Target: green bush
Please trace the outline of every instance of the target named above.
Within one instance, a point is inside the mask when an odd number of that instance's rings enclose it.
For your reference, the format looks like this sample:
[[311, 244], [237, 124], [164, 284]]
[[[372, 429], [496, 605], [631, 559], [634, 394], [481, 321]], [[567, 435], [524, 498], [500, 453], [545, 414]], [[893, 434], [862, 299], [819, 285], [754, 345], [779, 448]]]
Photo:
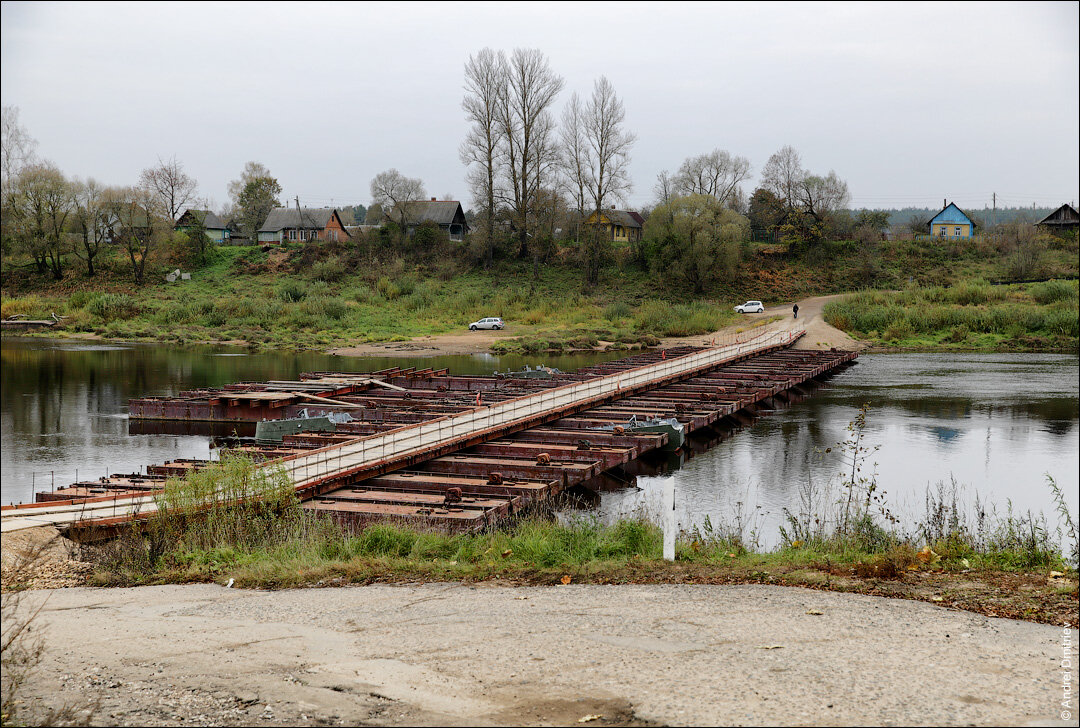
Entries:
[[87, 303], [86, 309], [90, 314], [107, 322], [118, 320], [124, 320], [134, 317], [139, 311], [139, 307], [133, 298], [126, 294], [117, 294], [107, 293], [98, 295]]
[[337, 282], [343, 278], [346, 272], [344, 262], [338, 257], [332, 257], [327, 259], [316, 262], [311, 269], [310, 274], [313, 279], [329, 283]]
[[1078, 295], [1078, 287], [1076, 282], [1071, 283], [1059, 280], [1052, 280], [1032, 285], [1029, 290], [1030, 294], [1037, 303], [1045, 305], [1061, 301], [1077, 300]]
[[277, 287], [277, 294], [280, 299], [288, 303], [294, 303], [302, 301], [308, 294], [308, 287], [300, 281], [292, 280], [283, 280]]

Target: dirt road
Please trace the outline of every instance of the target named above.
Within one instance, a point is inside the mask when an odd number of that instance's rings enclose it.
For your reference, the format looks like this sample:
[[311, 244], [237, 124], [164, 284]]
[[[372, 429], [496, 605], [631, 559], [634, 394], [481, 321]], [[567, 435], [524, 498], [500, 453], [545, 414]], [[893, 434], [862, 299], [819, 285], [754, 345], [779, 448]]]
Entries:
[[[26, 689], [25, 718], [43, 706], [100, 697], [96, 723], [129, 725], [284, 724], [458, 725], [817, 724], [1069, 724], [1061, 721], [1063, 629], [985, 617], [914, 602], [768, 586], [565, 586], [526, 588], [433, 584], [255, 592], [205, 585], [99, 590], [85, 588], [27, 593], [25, 607], [47, 600], [41, 617], [48, 646], [45, 662]], [[1078, 684], [1073, 653], [1071, 685]]]
[[[780, 318], [763, 325], [763, 330], [785, 330], [804, 328], [808, 333], [795, 345], [796, 349], [824, 349], [860, 350], [867, 346], [824, 322], [822, 310], [827, 302], [842, 296], [834, 295], [806, 299], [798, 302], [800, 307], [799, 318], [794, 320], [790, 303], [766, 309], [765, 314], [748, 314], [736, 323], [709, 334], [684, 337], [670, 337], [662, 340], [660, 346], [670, 347], [682, 344], [700, 345], [747, 328], [763, 319]], [[371, 343], [333, 349], [328, 353], [346, 356], [426, 356], [486, 353], [496, 341], [514, 338], [519, 335], [511, 322], [504, 331], [480, 331], [419, 337], [403, 342]]]

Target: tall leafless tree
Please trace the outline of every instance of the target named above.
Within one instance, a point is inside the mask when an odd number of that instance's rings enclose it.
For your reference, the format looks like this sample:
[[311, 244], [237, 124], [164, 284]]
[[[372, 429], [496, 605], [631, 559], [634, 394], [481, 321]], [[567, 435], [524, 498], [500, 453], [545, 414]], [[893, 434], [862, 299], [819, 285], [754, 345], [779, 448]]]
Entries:
[[684, 161], [677, 173], [674, 182], [676, 189], [680, 195], [701, 194], [712, 196], [722, 204], [732, 207], [737, 202], [739, 185], [749, 177], [751, 168], [749, 160], [720, 149], [716, 149], [711, 152], [688, 158]]
[[548, 147], [553, 126], [549, 111], [564, 85], [563, 79], [551, 70], [545, 55], [537, 49], [515, 49], [506, 63], [504, 71], [507, 80], [499, 100], [499, 122], [502, 128], [505, 172], [510, 191], [507, 197], [519, 243], [519, 256], [528, 257], [531, 216], [537, 192], [543, 185], [543, 153]]
[[485, 248], [485, 268], [493, 263], [495, 243], [496, 194], [505, 128], [500, 122], [499, 99], [506, 91], [506, 60], [501, 52], [497, 54], [489, 47], [469, 58], [465, 66], [465, 95], [462, 106], [471, 125], [468, 134], [459, 151], [461, 159], [470, 168], [467, 177], [475, 201], [480, 204]]
[[804, 213], [810, 216], [817, 222], [822, 222], [838, 210], [847, 206], [850, 200], [849, 190], [846, 182], [838, 177], [835, 171], [830, 171], [827, 176], [807, 175], [803, 177], [796, 193], [798, 201]]
[[140, 285], [145, 281], [146, 266], [152, 254], [163, 238], [164, 231], [161, 218], [164, 212], [156, 193], [147, 187], [132, 187], [109, 189], [104, 202], [110, 222], [112, 238], [121, 246], [128, 256], [134, 281]]
[[597, 283], [606, 243], [599, 233], [599, 221], [601, 212], [609, 201], [624, 199], [631, 186], [629, 171], [629, 153], [637, 137], [624, 128], [625, 108], [608, 79], [603, 76], [595, 82], [593, 92], [585, 108], [585, 137], [590, 153], [590, 164], [588, 194], [594, 211], [597, 228], [588, 238], [584, 245], [586, 282]]
[[564, 183], [570, 194], [574, 211], [577, 215], [579, 223], [584, 219], [588, 205], [588, 191], [592, 166], [591, 151], [586, 135], [585, 107], [576, 91], [563, 111], [560, 133], [562, 149], [562, 167]]
[[87, 275], [91, 277], [95, 275], [95, 259], [108, 243], [110, 231], [108, 210], [105, 204], [106, 194], [102, 186], [92, 178], [82, 181], [75, 181], [72, 186], [74, 198], [73, 220], [76, 231], [76, 240], [73, 246], [74, 254], [84, 261], [87, 267]]
[[179, 218], [184, 208], [195, 200], [198, 186], [196, 180], [185, 173], [182, 165], [175, 156], [167, 160], [158, 159], [158, 165], [143, 170], [140, 176], [140, 186], [154, 193], [160, 201], [160, 207], [169, 218], [174, 222]]
[[795, 209], [798, 204], [798, 191], [807, 173], [802, 167], [799, 153], [791, 145], [786, 145], [770, 157], [762, 171], [761, 187], [771, 192], [784, 203], [789, 210]]
[[37, 142], [19, 122], [20, 109], [15, 106], [3, 106], [2, 111], [2, 121], [0, 121], [0, 152], [2, 152], [2, 160], [0, 168], [5, 183], [10, 183], [22, 168], [34, 162]]
[[410, 178], [403, 175], [396, 169], [392, 168], [376, 175], [370, 183], [370, 191], [373, 203], [381, 206], [385, 214], [399, 226], [402, 237], [406, 234], [410, 222], [415, 221], [416, 203], [426, 196], [423, 181], [418, 178]]

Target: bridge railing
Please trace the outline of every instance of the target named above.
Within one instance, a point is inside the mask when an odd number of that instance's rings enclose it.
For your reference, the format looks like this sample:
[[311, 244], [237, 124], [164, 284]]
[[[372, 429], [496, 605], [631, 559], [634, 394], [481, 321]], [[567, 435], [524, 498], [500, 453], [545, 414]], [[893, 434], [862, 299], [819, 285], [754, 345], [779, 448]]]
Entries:
[[295, 456], [279, 461], [298, 487], [318, 481], [332, 474], [403, 456], [489, 429], [508, 426], [546, 412], [559, 410], [661, 380], [713, 366], [755, 351], [788, 344], [800, 335], [800, 330], [761, 333], [707, 350], [643, 366], [612, 375], [574, 383], [422, 423], [381, 435], [370, 436]]
[[[434, 445], [527, 419], [543, 412], [561, 409], [699, 370], [710, 368], [746, 354], [788, 344], [802, 335], [802, 330], [764, 333], [733, 339], [727, 344], [603, 377], [574, 383], [436, 420], [425, 422], [383, 435], [375, 435], [262, 465], [281, 465], [299, 488], [337, 473], [424, 450]], [[155, 496], [116, 496], [84, 502], [60, 505], [52, 503], [31, 504], [19, 509], [4, 509], [3, 532], [42, 524], [65, 525], [145, 514], [156, 510]]]

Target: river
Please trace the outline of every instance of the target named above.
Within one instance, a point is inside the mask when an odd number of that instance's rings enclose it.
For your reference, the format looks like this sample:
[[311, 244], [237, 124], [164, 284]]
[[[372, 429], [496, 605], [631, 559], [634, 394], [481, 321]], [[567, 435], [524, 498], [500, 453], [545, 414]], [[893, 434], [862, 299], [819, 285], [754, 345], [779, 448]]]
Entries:
[[[691, 456], [673, 459], [650, 458], [638, 464], [636, 486], [603, 491], [596, 513], [603, 519], [641, 512], [654, 516], [664, 479], [675, 478], [677, 510], [682, 527], [734, 522], [737, 516], [767, 544], [773, 542], [785, 508], [796, 511], [807, 483], [819, 490], [835, 485], [842, 465], [837, 444], [848, 436], [846, 428], [864, 402], [870, 405], [864, 443], [872, 450], [864, 476], [875, 466], [878, 485], [896, 515], [920, 512], [927, 486], [955, 480], [967, 500], [1046, 513], [1052, 526], [1057, 522], [1045, 474], [1056, 478], [1076, 515], [1080, 488], [1080, 400], [1078, 396], [1079, 357], [1053, 354], [864, 354], [855, 365], [834, 376], [805, 399], [783, 407], [738, 430], [695, 440]], [[480, 355], [465, 356], [352, 358], [313, 353], [258, 352], [226, 347], [179, 347], [10, 337], [0, 345], [2, 368], [0, 483], [3, 503], [31, 500], [32, 492], [114, 472], [135, 472], [147, 464], [183, 457], [210, 457], [209, 437], [201, 435], [128, 433], [127, 399], [241, 381], [296, 378], [303, 371], [371, 371], [392, 366], [448, 367], [454, 374], [478, 374], [542, 362], [566, 370], [621, 356], [617, 353], [535, 357]]]

